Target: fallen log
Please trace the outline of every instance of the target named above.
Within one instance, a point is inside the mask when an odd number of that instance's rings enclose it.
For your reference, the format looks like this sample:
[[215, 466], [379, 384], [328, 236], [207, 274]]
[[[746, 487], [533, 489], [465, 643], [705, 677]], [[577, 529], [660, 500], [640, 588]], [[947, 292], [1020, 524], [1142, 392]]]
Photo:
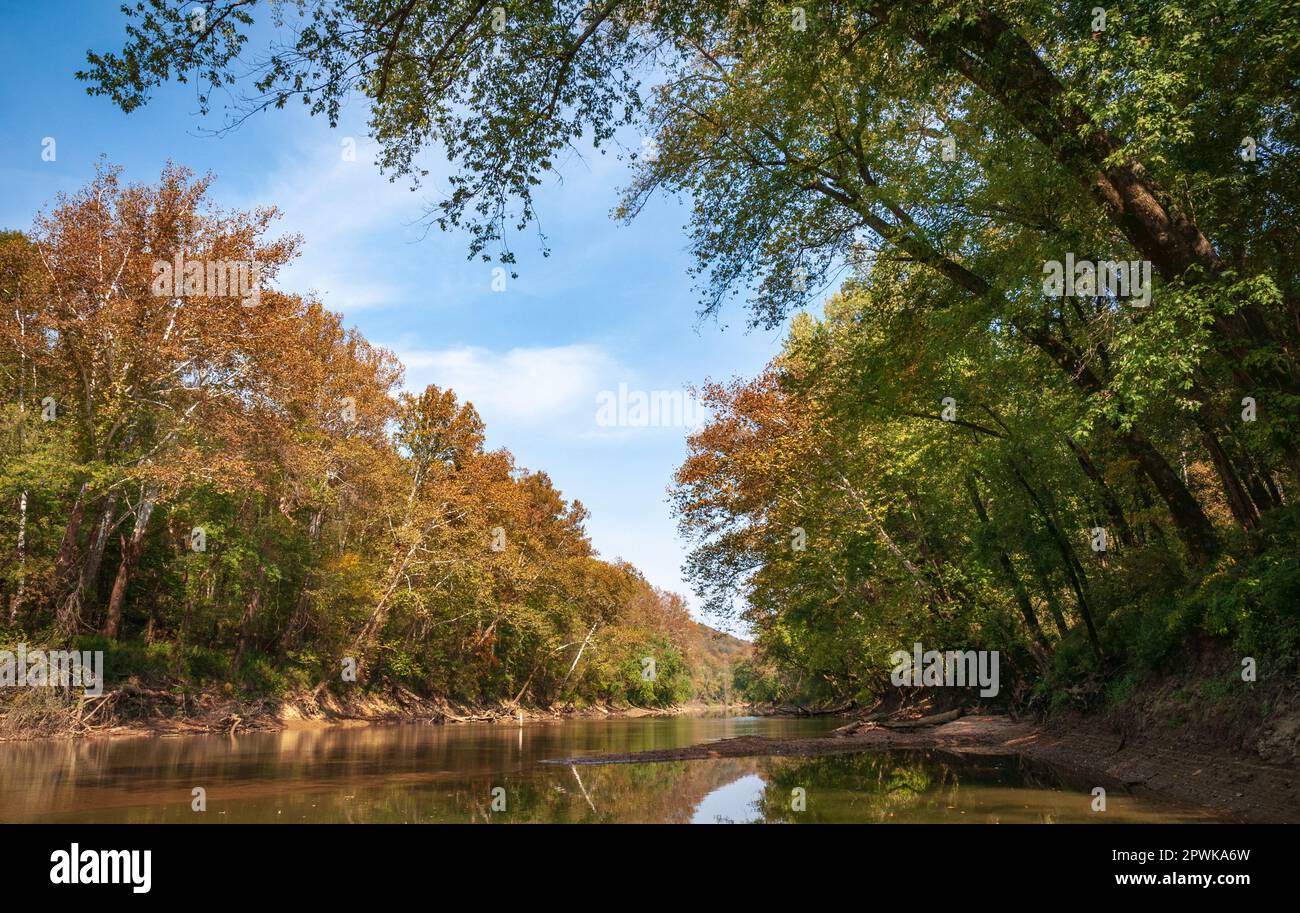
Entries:
[[841, 736], [852, 735], [871, 724], [885, 720], [889, 716], [889, 711], [877, 711], [866, 715], [832, 731], [832, 735]]
[[775, 709], [777, 714], [813, 717], [843, 714], [855, 707], [855, 702], [850, 700], [834, 707], [811, 708], [798, 705], [777, 705]]
[[892, 729], [912, 729], [941, 724], [955, 720], [963, 714], [961, 709], [954, 710], [910, 720], [882, 721], [878, 725]]

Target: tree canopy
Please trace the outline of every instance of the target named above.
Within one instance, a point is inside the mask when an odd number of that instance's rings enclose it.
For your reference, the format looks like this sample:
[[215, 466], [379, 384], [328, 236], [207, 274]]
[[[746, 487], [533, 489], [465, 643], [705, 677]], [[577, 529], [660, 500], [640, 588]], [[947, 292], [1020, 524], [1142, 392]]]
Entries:
[[[468, 229], [471, 255], [511, 260], [510, 235], [534, 221], [533, 192], [572, 148], [621, 149], [633, 165], [617, 216], [632, 219], [656, 192], [686, 197], [701, 310], [715, 314], [736, 296], [747, 299], [752, 323], [772, 327], [832, 291], [825, 319], [796, 318], [783, 352], [761, 378], [710, 388], [718, 419], [696, 437], [677, 483], [684, 529], [701, 540], [692, 564], [704, 593], [744, 592], [768, 655], [815, 668], [819, 688], [849, 693], [882, 644], [923, 623], [943, 636], [1019, 643], [1040, 667], [1077, 641], [1099, 666], [1142, 631], [1173, 627], [1167, 604], [1217, 606], [1206, 627], [1247, 638], [1270, 629], [1280, 656], [1294, 648], [1294, 553], [1293, 491], [1300, 473], [1300, 235], [1296, 233], [1300, 6], [1292, 2], [1134, 2], [1121, 5], [1033, 0], [821, 0], [804, 3], [650, 0], [446, 4], [406, 0], [320, 0], [262, 8], [251, 0], [153, 1], [128, 8], [125, 46], [89, 55], [88, 89], [132, 110], [167, 79], [194, 80], [205, 108], [228, 93], [231, 120], [297, 99], [333, 121], [345, 96], [367, 97], [382, 164], [395, 178], [422, 179], [421, 153], [445, 154], [455, 167], [451, 192], [432, 215], [440, 226]], [[818, 547], [787, 550], [796, 526]], [[1248, 595], [1259, 574], [1270, 580], [1269, 597]]]
[[311, 298], [276, 289], [274, 272], [296, 254], [299, 239], [270, 237], [275, 211], [222, 212], [207, 200], [211, 180], [169, 166], [154, 185], [125, 184], [116, 168], [104, 166], [91, 183], [36, 219], [31, 231], [0, 237], [0, 379], [6, 388], [0, 470], [3, 624], [9, 636], [99, 644], [119, 673], [167, 674], [192, 683], [234, 682], [255, 691], [280, 692], [323, 684], [346, 691], [345, 663], [352, 662], [360, 687], [405, 687], [468, 701], [605, 701], [667, 706], [695, 696], [720, 697], [710, 631], [692, 621], [681, 597], [655, 589], [629, 564], [598, 559], [584, 530], [586, 509], [562, 496], [545, 473], [522, 468], [508, 451], [486, 449], [482, 418], [448, 389], [401, 392], [402, 368], [392, 353], [374, 346]]

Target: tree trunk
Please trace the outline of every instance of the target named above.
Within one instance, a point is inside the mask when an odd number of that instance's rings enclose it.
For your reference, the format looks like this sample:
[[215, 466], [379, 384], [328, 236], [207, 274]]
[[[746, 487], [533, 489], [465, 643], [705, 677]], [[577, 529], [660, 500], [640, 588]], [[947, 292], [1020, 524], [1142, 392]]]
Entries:
[[1212, 525], [1180, 476], [1140, 432], [1133, 431], [1126, 437], [1125, 444], [1166, 506], [1193, 565], [1202, 566], [1209, 562], [1219, 547], [1219, 538]]
[[561, 693], [568, 682], [576, 668], [586, 647], [594, 633], [600, 621], [595, 621], [592, 625], [582, 643], [561, 685]]
[[[17, 571], [16, 588], [10, 603], [9, 620], [11, 625], [16, 625], [20, 616], [25, 598], [27, 554], [26, 541], [28, 506], [28, 492], [25, 488], [20, 492], [18, 506], [18, 523], [16, 547]], [[20, 335], [18, 381], [17, 387], [19, 416], [17, 430], [18, 452], [21, 457], [25, 450], [26, 417], [25, 412], [26, 386], [26, 323], [21, 308], [16, 305], [14, 311]]]
[[942, 569], [929, 542], [921, 508], [920, 499], [910, 486], [903, 486], [903, 494], [910, 511], [917, 530], [917, 549], [922, 559], [930, 568], [933, 572], [937, 590], [945, 601], [951, 601], [952, 597], [943, 574]]
[[18, 525], [16, 549], [17, 564], [18, 568], [15, 592], [11, 600], [9, 618], [11, 625], [16, 624], [20, 615], [25, 597], [26, 569], [27, 558], [26, 541], [28, 493], [25, 488], [19, 495]]
[[[1047, 149], [1054, 159], [1094, 197], [1107, 217], [1168, 282], [1185, 277], [1193, 281], [1217, 278], [1224, 267], [1221, 258], [1194, 220], [1166, 201], [1170, 198], [1139, 162], [1124, 154], [1122, 143], [1066, 92], [1066, 88], [1038, 55], [1036, 49], [996, 12], [979, 10], [968, 16], [940, 16], [929, 2], [874, 0], [866, 5], [873, 17], [883, 21], [898, 17], [904, 29], [927, 53], [980, 88]], [[1227, 363], [1242, 389], [1252, 389], [1257, 382], [1245, 368], [1248, 343], [1257, 346], [1272, 344], [1266, 319], [1252, 303], [1245, 303], [1236, 314], [1214, 316], [1214, 326], [1224, 344]], [[1298, 391], [1294, 371], [1267, 363], [1255, 369], [1263, 385], [1294, 395]], [[1294, 445], [1288, 445], [1293, 460]]]
[[940, 16], [933, 3], [911, 1], [875, 0], [867, 4], [872, 16], [884, 22], [894, 18], [931, 57], [960, 74], [984, 92], [1051, 153], [1054, 159], [1096, 199], [1109, 219], [1169, 281], [1196, 264], [1213, 276], [1221, 267], [1221, 261], [1201, 230], [1182, 212], [1161, 202], [1164, 195], [1150, 180], [1141, 164], [1120, 153], [1120, 144], [1076, 102], [1069, 98], [1062, 83], [1040, 58], [1035, 48], [996, 12], [978, 9], [969, 16]]
[[1071, 436], [1066, 435], [1065, 440], [1086, 476], [1094, 483], [1098, 490], [1106, 513], [1111, 523], [1116, 529], [1120, 542], [1129, 546], [1135, 545], [1134, 535], [1118, 499], [1089, 455]]
[[1225, 496], [1234, 518], [1243, 530], [1249, 532], [1258, 524], [1259, 516], [1254, 504], [1245, 489], [1228, 456], [1217, 437], [1211, 430], [1202, 430], [1202, 442], [1210, 456], [1223, 485]]
[[1086, 589], [1086, 579], [1083, 575], [1081, 566], [1068, 540], [1058, 526], [1038, 494], [1018, 468], [1013, 462], [1010, 469], [1037, 509], [1061, 555], [1067, 577], [1075, 594], [1078, 609], [1085, 626], [1090, 644], [1096, 657], [1102, 659], [1102, 651]]
[[102, 634], [109, 639], [117, 639], [120, 629], [125, 597], [131, 576], [137, 566], [143, 547], [143, 542], [148, 523], [155, 505], [156, 489], [149, 485], [143, 494], [130, 539], [123, 541], [121, 559], [110, 597], [104, 626]]
[[[305, 572], [303, 582], [296, 597], [293, 609], [279, 643], [281, 654], [296, 647], [300, 635], [307, 625], [310, 602], [309, 590], [314, 579], [314, 568], [310, 568]], [[314, 515], [309, 526], [309, 539], [314, 553], [319, 540], [319, 533], [323, 523], [325, 509], [320, 507]]]
[[[1023, 619], [1033, 638], [1045, 656], [1050, 646], [1037, 618], [1027, 591], [1015, 569], [1009, 555], [1000, 543], [995, 543], [1000, 567], [1005, 578], [1012, 588]], [[974, 475], [967, 474], [966, 485], [971, 500], [981, 524], [985, 528], [991, 530], [991, 524]]]
[[423, 540], [423, 530], [420, 535], [403, 555], [399, 549], [394, 558], [394, 568], [390, 573], [389, 583], [375, 607], [353, 643], [353, 648], [359, 658], [367, 655], [386, 624], [390, 598], [397, 588], [406, 570]]
[[1048, 570], [1042, 563], [1034, 550], [1030, 549], [1028, 553], [1030, 565], [1041, 589], [1051, 617], [1061, 639], [1068, 637], [1070, 630], [1069, 626], [1056, 595], [1055, 589]]
[[[1137, 462], [1167, 507], [1192, 564], [1200, 567], [1209, 562], [1219, 547], [1219, 539], [1210, 521], [1181, 478], [1153, 445], [1135, 427], [1125, 430], [1113, 423], [1112, 428], [1119, 441]], [[1104, 390], [1101, 381], [1085, 363], [1059, 339], [1042, 330], [1015, 324], [1016, 329], [1057, 363], [1085, 394], [1098, 394]]]
[[77, 493], [77, 498], [73, 503], [73, 509], [68, 516], [68, 524], [64, 529], [64, 537], [59, 545], [59, 554], [55, 560], [55, 575], [53, 581], [57, 591], [68, 572], [68, 568], [72, 567], [77, 548], [77, 542], [81, 536], [81, 524], [86, 515], [86, 493], [91, 484], [85, 481]]
[[114, 523], [117, 504], [117, 495], [114, 491], [108, 496], [82, 566], [80, 581], [83, 594], [93, 596], [95, 592], [97, 582], [110, 531]]
[[69, 617], [84, 618], [83, 612], [89, 597], [93, 596], [108, 538], [108, 531], [112, 528], [118, 495], [112, 491], [106, 499], [85, 554], [81, 561], [81, 567], [73, 586], [60, 602], [59, 612]]
[[256, 623], [262, 598], [262, 588], [265, 577], [265, 567], [259, 571], [258, 581], [253, 590], [240, 621], [236, 647], [232, 662], [232, 671], [237, 674], [242, 657], [252, 641], [254, 627]]

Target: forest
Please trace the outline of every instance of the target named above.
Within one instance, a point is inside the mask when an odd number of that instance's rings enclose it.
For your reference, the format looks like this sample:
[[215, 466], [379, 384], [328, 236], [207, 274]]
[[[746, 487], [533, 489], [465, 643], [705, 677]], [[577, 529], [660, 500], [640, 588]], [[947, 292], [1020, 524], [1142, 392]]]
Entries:
[[[292, 11], [240, 0], [152, 0], [124, 8], [125, 43], [88, 54], [85, 88], [130, 113], [168, 81], [191, 82], [202, 112], [234, 94], [240, 119], [296, 104], [334, 124], [346, 99], [364, 97], [385, 172], [419, 187], [431, 149], [451, 162], [450, 190], [429, 211], [430, 225], [467, 234], [469, 256], [514, 265], [510, 239], [537, 221], [535, 191], [575, 149], [620, 157], [630, 169], [614, 218], [633, 221], [656, 196], [685, 200], [701, 319], [719, 320], [743, 306], [751, 326], [783, 333], [781, 351], [758, 377], [711, 379], [701, 391], [712, 418], [692, 438], [670, 495], [692, 552], [687, 569], [709, 612], [748, 624], [759, 655], [738, 666], [736, 682], [753, 700], [868, 703], [884, 690], [890, 653], [914, 644], [1001, 651], [1005, 700], [1045, 708], [1119, 702], [1152, 677], [1201, 668], [1203, 698], [1294, 681], [1300, 649], [1300, 237], [1299, 6], [1286, 0], [1123, 3], [961, 0], [605, 0], [504, 4], [407, 0], [305, 0]], [[2, 478], [10, 622], [170, 639], [198, 659], [221, 644], [249, 669], [326, 668], [353, 650], [378, 670], [440, 688], [501, 695], [636, 687], [619, 663], [653, 648], [672, 657], [663, 619], [685, 613], [626, 569], [593, 560], [581, 531], [582, 510], [500, 452], [483, 452], [478, 418], [448, 390], [394, 398], [397, 367], [310, 301], [264, 291], [259, 306], [143, 297], [148, 262], [181, 246], [221, 261], [256, 259], [269, 282], [292, 245], [262, 240], [270, 215], [195, 217], [203, 185], [175, 171], [152, 190], [126, 190], [111, 172], [5, 249], [6, 371], [13, 434]], [[620, 643], [573, 671], [573, 646], [596, 634]], [[38, 405], [52, 388], [62, 418], [42, 425]], [[186, 536], [201, 524], [209, 550], [186, 550]]]
[[271, 288], [276, 271], [294, 256], [301, 239], [271, 236], [275, 210], [223, 213], [209, 203], [210, 180], [170, 166], [154, 184], [125, 184], [118, 169], [104, 164], [93, 182], [36, 219], [30, 231], [0, 236], [0, 287], [5, 395], [0, 534], [6, 639], [104, 649], [109, 683], [137, 676], [151, 682], [233, 686], [250, 695], [286, 694], [322, 686], [402, 688], [472, 703], [604, 702], [645, 707], [724, 697], [727, 659], [709, 640], [720, 635], [692, 621], [681, 597], [655, 589], [629, 564], [598, 559], [583, 529], [586, 510], [557, 491], [545, 473], [519, 467], [508, 450], [487, 450], [480, 415], [449, 390], [402, 391], [402, 367], [390, 352], [373, 346], [315, 300]]

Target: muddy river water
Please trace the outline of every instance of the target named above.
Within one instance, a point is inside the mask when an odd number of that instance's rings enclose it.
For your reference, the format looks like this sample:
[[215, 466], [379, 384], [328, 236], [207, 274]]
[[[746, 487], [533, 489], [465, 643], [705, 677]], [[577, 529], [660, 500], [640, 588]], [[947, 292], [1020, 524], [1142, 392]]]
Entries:
[[1104, 815], [1093, 811], [1089, 784], [1017, 758], [966, 759], [940, 752], [876, 752], [815, 758], [751, 758], [573, 766], [543, 762], [586, 755], [679, 747], [735, 736], [816, 736], [833, 729], [841, 720], [685, 716], [517, 724], [397, 725], [311, 729], [223, 736], [141, 737], [0, 744], [0, 822], [697, 822], [1090, 822], [1202, 820], [1209, 815], [1197, 809], [1111, 793]]

